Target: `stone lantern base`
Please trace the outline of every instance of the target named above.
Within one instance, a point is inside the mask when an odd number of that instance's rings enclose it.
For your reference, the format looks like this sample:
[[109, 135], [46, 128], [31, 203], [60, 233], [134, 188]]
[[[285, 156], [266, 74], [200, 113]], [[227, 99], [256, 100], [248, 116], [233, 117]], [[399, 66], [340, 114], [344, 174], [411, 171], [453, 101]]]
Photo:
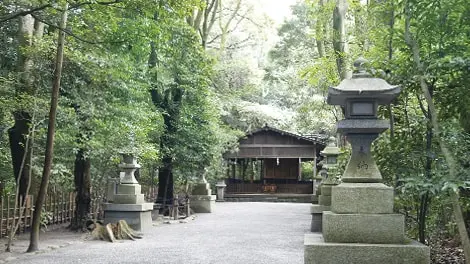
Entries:
[[152, 226], [152, 219], [151, 215], [153, 208], [153, 203], [133, 204], [116, 204], [108, 203], [104, 205], [104, 213], [105, 215], [104, 220], [105, 224], [110, 223], [116, 223], [120, 220], [125, 220], [131, 228], [137, 231], [142, 232], [148, 231]]
[[336, 185], [330, 184], [322, 184], [320, 190], [321, 188], [321, 195], [319, 195], [319, 203], [317, 204], [313, 204], [310, 211], [312, 215], [311, 228], [311, 232], [322, 232], [323, 220], [322, 221], [323, 212], [328, 211], [330, 211], [332, 201], [331, 197], [332, 187]]
[[381, 244], [359, 243], [328, 243], [324, 241], [323, 236], [319, 233], [305, 234], [304, 247], [304, 263], [315, 264], [377, 264], [381, 263], [385, 264], [429, 264], [429, 258], [430, 252], [428, 247], [415, 241], [410, 240], [403, 244]]
[[153, 208], [153, 203], [148, 203], [144, 202], [144, 196], [141, 192], [141, 186], [138, 184], [119, 184], [117, 188], [117, 194], [114, 194], [113, 203], [104, 203], [104, 222], [105, 224], [118, 222], [120, 220], [125, 220], [131, 228], [140, 232], [144, 232], [150, 229], [152, 225], [152, 219], [151, 215]]
[[192, 193], [194, 194], [190, 196], [190, 206], [192, 210], [196, 213], [211, 213], [215, 208], [216, 195], [212, 195], [212, 194], [209, 183], [205, 182], [206, 183], [200, 183], [195, 186]]
[[190, 199], [190, 206], [192, 210], [196, 213], [212, 213], [212, 212], [215, 208], [216, 195], [192, 195]]
[[322, 217], [322, 234], [318, 233], [306, 234], [304, 244], [304, 256], [306, 264], [375, 264], [379, 263], [396, 264], [430, 264], [430, 251], [428, 247], [415, 241], [410, 240], [405, 237], [404, 222], [404, 215], [393, 213], [393, 189], [381, 183], [343, 183], [332, 187], [331, 211], [324, 211]]

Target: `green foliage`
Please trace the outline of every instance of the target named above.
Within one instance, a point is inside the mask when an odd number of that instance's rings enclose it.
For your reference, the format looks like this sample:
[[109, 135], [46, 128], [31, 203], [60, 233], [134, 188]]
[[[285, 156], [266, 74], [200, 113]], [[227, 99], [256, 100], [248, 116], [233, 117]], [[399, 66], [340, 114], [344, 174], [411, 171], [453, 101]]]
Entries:
[[[118, 152], [131, 152], [137, 154], [142, 168], [140, 178], [149, 182], [163, 155], [168, 152], [174, 156], [179, 177], [189, 178], [200, 172], [202, 168], [220, 165], [222, 153], [227, 149], [233, 147], [237, 137], [231, 129], [221, 124], [215, 95], [210, 88], [213, 63], [205, 54], [193, 29], [184, 22], [185, 17], [204, 2], [199, 0], [154, 2], [133, 0], [106, 4], [100, 2], [76, 1], [70, 5], [67, 39], [57, 121], [54, 164], [50, 187], [73, 188], [73, 170], [75, 155], [81, 149], [91, 161], [91, 173], [95, 191], [99, 191], [108, 177], [117, 177], [117, 165], [120, 161]], [[0, 103], [0, 126], [1, 130], [0, 155], [0, 181], [12, 180], [7, 130], [12, 124], [11, 112], [20, 109], [35, 113], [35, 139], [33, 163], [33, 174], [37, 176], [43, 160], [41, 156], [44, 151], [48, 98], [52, 77], [52, 64], [55, 57], [57, 16], [61, 3], [51, 5], [36, 1], [23, 2], [8, 1], [0, 3], [0, 19], [6, 19], [0, 26]], [[184, 92], [176, 133], [164, 137], [167, 144], [161, 145], [162, 136], [165, 132], [164, 118], [168, 109], [154, 107], [149, 91], [156, 86], [164, 93], [170, 91], [176, 83]], [[44, 35], [28, 47], [18, 47], [17, 31], [18, 25], [16, 18], [8, 21], [8, 17], [15, 16], [14, 9], [26, 11], [37, 6], [41, 9], [33, 13], [46, 23]], [[30, 78], [35, 89], [33, 94], [14, 94], [20, 82], [17, 70], [18, 54], [20, 50], [33, 61]], [[153, 43], [157, 46], [159, 66], [149, 70], [149, 56]]]

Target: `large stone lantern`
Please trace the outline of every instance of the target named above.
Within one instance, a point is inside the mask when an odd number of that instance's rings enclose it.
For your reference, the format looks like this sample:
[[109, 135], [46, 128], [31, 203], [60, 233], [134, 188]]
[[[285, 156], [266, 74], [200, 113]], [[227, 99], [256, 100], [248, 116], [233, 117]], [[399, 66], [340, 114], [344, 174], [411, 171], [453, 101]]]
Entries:
[[374, 264], [378, 263], [399, 264], [429, 264], [429, 248], [417, 242], [405, 238], [404, 221], [404, 215], [393, 213], [393, 189], [381, 183], [382, 177], [371, 153], [371, 144], [382, 132], [389, 128], [389, 122], [378, 118], [377, 111], [379, 105], [388, 105], [400, 93], [400, 87], [388, 84], [385, 80], [372, 77], [366, 73], [363, 67], [365, 60], [360, 59], [355, 62], [356, 71], [351, 79], [345, 79], [336, 87], [330, 87], [327, 102], [332, 105], [340, 105], [344, 110], [345, 118], [337, 123], [337, 131], [343, 134], [351, 144], [352, 150], [351, 156], [342, 178], [342, 184], [332, 187], [331, 198], [331, 211], [323, 211], [323, 219], [322, 234], [318, 233], [307, 234], [305, 238], [305, 263], [326, 264]]

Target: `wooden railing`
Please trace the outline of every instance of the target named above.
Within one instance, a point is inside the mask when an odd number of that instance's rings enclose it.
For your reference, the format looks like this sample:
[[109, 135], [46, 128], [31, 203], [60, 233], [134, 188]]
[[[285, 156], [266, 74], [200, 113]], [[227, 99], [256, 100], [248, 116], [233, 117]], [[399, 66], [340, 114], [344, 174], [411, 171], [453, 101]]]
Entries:
[[155, 202], [157, 198], [158, 190], [158, 186], [148, 186], [142, 185], [142, 192], [144, 195], [145, 200], [148, 202]]
[[[20, 208], [15, 208], [15, 204], [16, 196], [8, 194], [1, 197], [0, 206], [0, 238], [8, 236], [14, 223], [21, 221], [16, 233], [24, 233], [28, 231], [32, 223], [32, 216], [34, 209], [34, 200], [32, 195], [28, 195], [26, 199], [25, 206]], [[75, 198], [75, 193], [71, 192], [49, 192], [43, 206], [43, 219], [42, 223], [47, 226], [59, 224], [70, 223], [74, 215], [76, 207]], [[93, 219], [103, 219], [103, 214], [102, 201], [100, 197], [96, 197], [91, 199], [90, 210], [90, 214]]]

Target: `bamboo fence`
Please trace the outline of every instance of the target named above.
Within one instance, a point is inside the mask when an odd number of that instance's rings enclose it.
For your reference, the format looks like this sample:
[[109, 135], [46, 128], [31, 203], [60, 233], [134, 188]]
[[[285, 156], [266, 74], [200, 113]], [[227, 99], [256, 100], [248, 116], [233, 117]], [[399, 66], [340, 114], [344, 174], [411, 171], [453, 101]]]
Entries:
[[[21, 221], [16, 234], [28, 232], [32, 224], [32, 217], [34, 209], [34, 199], [32, 195], [28, 195], [26, 199], [25, 206], [15, 209], [15, 205], [16, 195], [7, 194], [0, 197], [0, 238], [7, 237], [13, 227], [14, 222]], [[43, 207], [43, 218], [42, 222], [46, 227], [61, 224], [70, 223], [74, 215], [76, 207], [75, 197], [75, 193], [71, 192], [64, 192], [57, 191], [53, 192], [49, 192]], [[90, 206], [91, 217], [94, 219], [103, 219], [103, 213], [102, 202], [100, 196], [95, 198], [92, 198]]]

